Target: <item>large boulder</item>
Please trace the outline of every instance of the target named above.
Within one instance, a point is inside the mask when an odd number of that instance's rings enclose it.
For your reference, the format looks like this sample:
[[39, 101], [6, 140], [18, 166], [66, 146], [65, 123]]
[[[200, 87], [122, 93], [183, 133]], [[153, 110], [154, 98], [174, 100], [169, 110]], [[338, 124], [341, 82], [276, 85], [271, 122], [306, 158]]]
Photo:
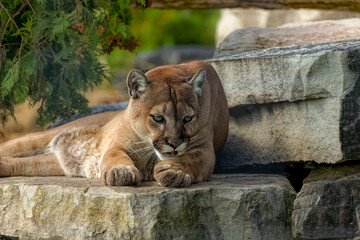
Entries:
[[291, 212], [296, 193], [286, 178], [278, 175], [243, 175], [214, 175], [210, 182], [200, 183], [187, 188], [178, 189], [157, 187], [155, 182], [148, 182], [139, 187], [110, 187], [102, 185], [98, 179], [93, 179], [58, 177], [45, 178], [37, 177], [29, 178], [17, 177], [0, 179], [0, 235], [33, 239], [197, 239], [291, 239]]
[[301, 239], [360, 239], [360, 217], [359, 213], [360, 205], [360, 164], [354, 165], [330, 166], [321, 166], [312, 171], [309, 177], [305, 179], [304, 184], [295, 201], [292, 216], [293, 233], [294, 237]]
[[292, 46], [310, 44], [332, 42], [343, 40], [360, 38], [360, 18], [352, 18], [354, 19], [349, 19], [333, 21], [321, 21], [306, 23], [287, 24], [279, 27], [270, 28], [252, 27], [236, 30], [227, 36], [225, 38], [219, 45], [215, 52], [214, 56], [220, 56], [232, 54], [238, 52], [253, 50], [259, 50], [276, 47], [287, 46]]
[[216, 39], [217, 47], [222, 42], [225, 37], [235, 30], [254, 26], [268, 28], [275, 27], [290, 23], [305, 23], [313, 21], [332, 20], [360, 17], [360, 12], [340, 11], [312, 9], [275, 9], [271, 10], [252, 8], [233, 8], [231, 9], [224, 9], [220, 10], [220, 18], [217, 24], [216, 31]]
[[339, 42], [288, 47], [273, 48], [261, 51], [253, 51], [215, 58], [209, 60], [221, 78], [228, 100], [231, 116], [229, 138], [218, 164], [219, 169], [236, 168], [244, 165], [276, 163], [294, 161], [314, 161], [318, 163], [335, 163], [347, 159], [360, 158], [360, 104], [359, 100], [360, 94], [360, 39]]

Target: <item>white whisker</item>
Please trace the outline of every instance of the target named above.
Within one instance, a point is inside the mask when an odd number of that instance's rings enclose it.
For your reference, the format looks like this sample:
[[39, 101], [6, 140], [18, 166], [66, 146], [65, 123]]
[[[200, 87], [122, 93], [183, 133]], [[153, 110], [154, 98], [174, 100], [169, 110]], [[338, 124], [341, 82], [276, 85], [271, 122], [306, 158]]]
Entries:
[[129, 153], [129, 155], [131, 155], [143, 152], [147, 152], [153, 148], [151, 146], [147, 146], [149, 147], [146, 147], [134, 150]]
[[131, 144], [136, 145], [144, 144], [148, 145], [150, 143], [147, 141], [141, 141], [137, 142], [134, 142]]

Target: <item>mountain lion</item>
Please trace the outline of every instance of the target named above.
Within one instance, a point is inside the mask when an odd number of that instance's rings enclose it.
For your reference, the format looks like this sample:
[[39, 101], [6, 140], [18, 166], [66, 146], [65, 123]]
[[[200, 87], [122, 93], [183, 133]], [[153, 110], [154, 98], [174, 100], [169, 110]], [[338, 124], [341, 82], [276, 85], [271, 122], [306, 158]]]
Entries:
[[219, 152], [225, 143], [228, 135], [229, 113], [226, 98], [219, 77], [210, 64], [198, 60], [184, 65], [171, 65], [158, 67], [144, 74], [138, 70], [130, 71], [126, 80], [130, 101], [128, 107], [122, 111], [103, 113], [85, 117], [56, 128], [36, 133], [31, 133], [22, 137], [0, 144], [0, 176], [52, 176], [61, 175], [100, 178], [105, 185], [139, 185], [141, 181], [151, 180], [155, 179], [160, 186], [177, 187], [189, 186], [190, 184], [209, 180], [215, 165], [215, 154]]

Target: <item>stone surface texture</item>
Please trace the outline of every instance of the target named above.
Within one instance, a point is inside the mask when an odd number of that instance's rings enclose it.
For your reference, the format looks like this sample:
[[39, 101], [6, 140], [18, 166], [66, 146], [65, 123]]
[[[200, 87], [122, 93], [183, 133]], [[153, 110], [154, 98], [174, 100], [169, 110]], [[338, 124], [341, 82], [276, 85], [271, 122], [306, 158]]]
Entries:
[[322, 167], [315, 169], [306, 180], [294, 203], [294, 209], [292, 215], [292, 226], [293, 236], [299, 239], [360, 239], [360, 218], [359, 214], [360, 202], [360, 188], [359, 165], [353, 166], [344, 166], [332, 166]]
[[278, 102], [291, 102], [303, 100], [309, 100], [330, 97], [343, 97], [353, 89], [358, 74], [357, 70], [348, 65], [357, 60], [357, 54], [360, 50], [360, 40], [349, 40], [331, 43], [297, 46], [273, 48], [261, 51], [252, 51], [214, 58], [208, 60], [216, 70], [222, 81], [223, 86], [227, 96], [229, 107], [243, 106], [249, 104], [258, 104]]
[[247, 28], [253, 26], [267, 28], [275, 27], [290, 23], [305, 23], [314, 21], [329, 20], [334, 20], [352, 18], [360, 18], [360, 12], [340, 11], [323, 10], [313, 9], [278, 9], [270, 10], [250, 8], [233, 8], [231, 9], [224, 9], [220, 10], [220, 18], [217, 24], [216, 31], [216, 40], [217, 46], [232, 32], [238, 29]]
[[340, 180], [352, 178], [359, 178], [360, 180], [360, 165], [359, 161], [352, 162], [352, 161], [348, 162], [350, 161], [342, 163], [333, 165], [322, 165], [316, 166], [304, 180], [303, 183], [310, 183], [314, 182], [331, 180], [335, 180], [339, 179]]
[[335, 163], [345, 159], [360, 158], [360, 138], [359, 134], [360, 124], [360, 95], [359, 86], [360, 66], [360, 40], [349, 40], [331, 43], [275, 48], [259, 51], [253, 51], [215, 58], [209, 60], [221, 78], [228, 100], [231, 116], [229, 138], [218, 164], [221, 169], [241, 167], [242, 165], [261, 164], [296, 161], [314, 161], [318, 163]]
[[360, 18], [354, 18], [350, 19], [333, 21], [320, 21], [300, 24], [296, 23], [283, 25], [279, 27], [271, 28], [252, 27], [236, 30], [227, 36], [219, 45], [214, 56], [220, 56], [232, 54], [238, 52], [253, 50], [259, 50], [276, 47], [287, 46], [292, 46], [310, 44], [332, 42], [350, 39], [355, 39], [360, 38]]
[[257, 175], [240, 174], [238, 175], [214, 175], [210, 182], [197, 184], [181, 189], [163, 188], [159, 187], [153, 182], [143, 183], [142, 187], [113, 187], [103, 186], [98, 179], [69, 178], [65, 177], [49, 177], [45, 178], [37, 177], [28, 178], [18, 177], [0, 179], [0, 235], [32, 239], [212, 239], [291, 239], [291, 215], [292, 205], [296, 194], [286, 178], [278, 175]]

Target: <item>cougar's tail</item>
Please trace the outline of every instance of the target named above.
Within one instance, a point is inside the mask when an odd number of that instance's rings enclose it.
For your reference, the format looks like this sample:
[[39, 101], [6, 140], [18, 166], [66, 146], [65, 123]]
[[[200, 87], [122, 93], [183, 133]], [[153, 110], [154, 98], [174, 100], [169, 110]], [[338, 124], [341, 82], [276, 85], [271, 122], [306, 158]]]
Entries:
[[12, 140], [0, 144], [0, 177], [15, 176], [48, 176], [65, 175], [59, 164], [54, 154], [48, 152], [48, 147], [49, 143], [58, 132], [61, 129], [53, 129], [47, 131], [28, 134], [22, 137]]
[[65, 174], [61, 167], [56, 157], [53, 153], [48, 153], [29, 157], [24, 157], [20, 158], [16, 157], [0, 157], [0, 177], [21, 176], [61, 176]]
[[21, 137], [0, 144], [0, 157], [27, 157], [41, 154], [46, 152], [49, 143], [52, 139], [60, 130], [54, 129], [46, 131], [43, 132], [31, 133]]

